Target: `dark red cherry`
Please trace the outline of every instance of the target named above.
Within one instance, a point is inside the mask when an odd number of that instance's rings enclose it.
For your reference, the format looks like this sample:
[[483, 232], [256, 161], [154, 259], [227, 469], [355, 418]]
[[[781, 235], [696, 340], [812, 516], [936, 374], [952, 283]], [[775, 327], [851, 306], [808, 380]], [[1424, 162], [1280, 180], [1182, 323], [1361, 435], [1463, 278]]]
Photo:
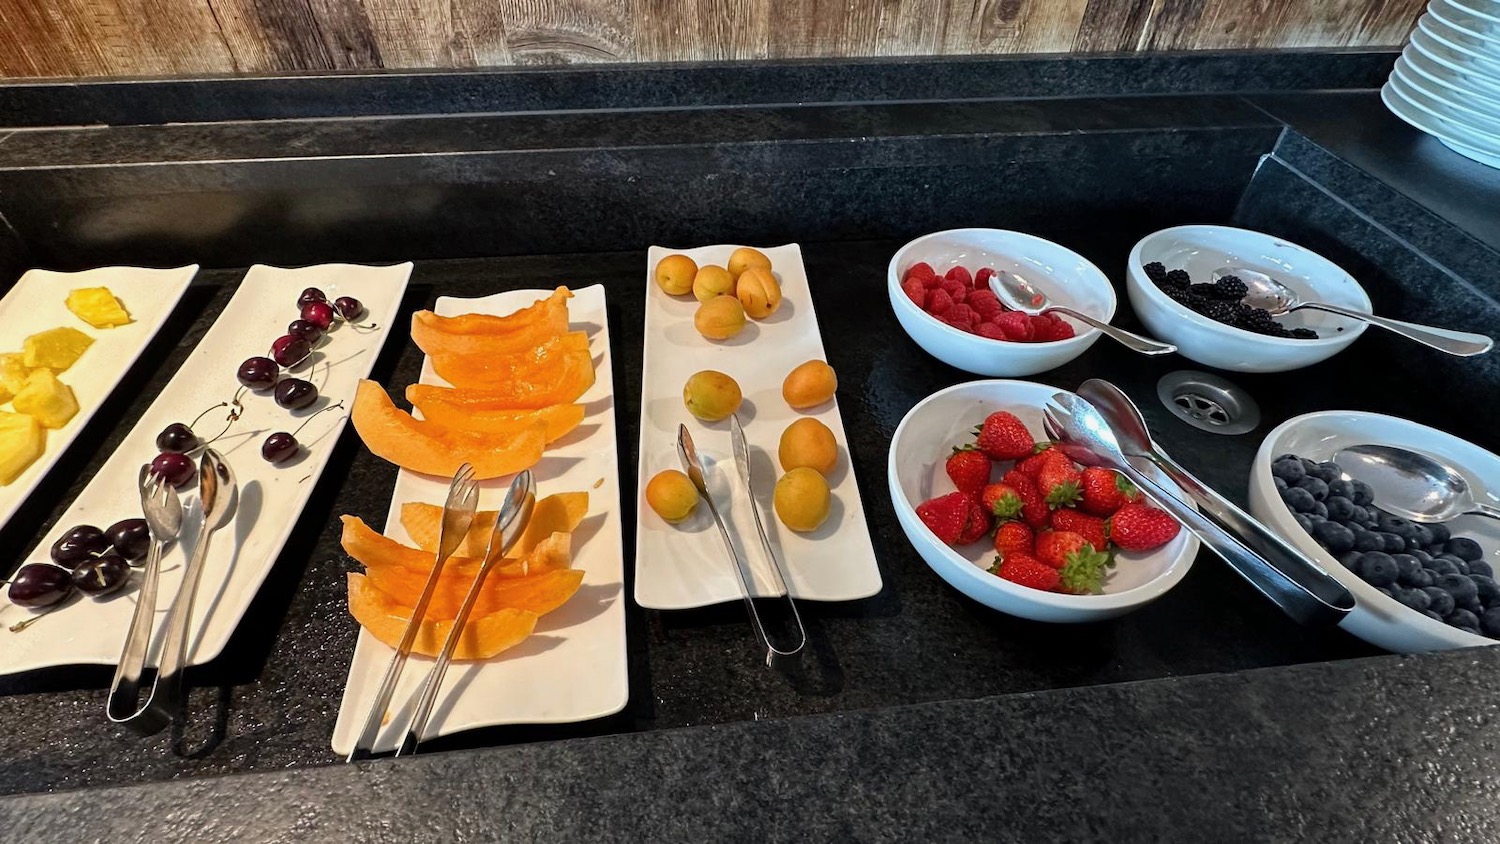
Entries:
[[334, 303], [334, 307], [340, 316], [351, 322], [358, 320], [365, 313], [365, 308], [357, 298], [347, 296], [338, 298]]
[[105, 536], [115, 552], [129, 561], [138, 561], [145, 558], [149, 549], [151, 538], [148, 524], [144, 518], [132, 518], [118, 521], [105, 530]]
[[288, 324], [287, 334], [304, 340], [310, 344], [316, 344], [324, 335], [324, 330], [316, 325], [306, 320], [298, 319]]
[[71, 570], [86, 560], [109, 549], [109, 542], [103, 531], [92, 525], [79, 525], [72, 528], [54, 543], [50, 550], [51, 559], [58, 565]]
[[150, 471], [161, 477], [174, 487], [182, 487], [196, 477], [197, 469], [193, 461], [184, 455], [173, 453], [162, 453], [152, 460], [150, 466]]
[[331, 326], [335, 315], [333, 306], [325, 302], [311, 302], [302, 307], [300, 314], [301, 319], [312, 323], [325, 331]]
[[271, 348], [271, 357], [278, 364], [284, 367], [290, 368], [304, 361], [311, 352], [311, 344], [305, 339], [288, 334], [275, 339]]
[[279, 464], [291, 458], [298, 453], [300, 445], [293, 434], [286, 432], [276, 432], [267, 437], [262, 446], [261, 451], [263, 459], [274, 464]]
[[33, 563], [21, 567], [9, 583], [8, 596], [12, 602], [22, 607], [33, 608], [47, 607], [66, 599], [74, 589], [69, 570], [52, 565]]
[[278, 383], [275, 390], [275, 400], [278, 405], [289, 410], [297, 410], [311, 405], [318, 397], [318, 393], [315, 387], [308, 381], [296, 378], [286, 378]]
[[260, 391], [269, 390], [275, 386], [279, 377], [280, 371], [276, 362], [269, 357], [253, 357], [246, 360], [241, 364], [237, 373], [237, 377], [240, 383], [251, 390]]
[[199, 439], [188, 425], [179, 422], [170, 424], [159, 433], [155, 441], [158, 448], [161, 452], [186, 453], [201, 445]]
[[73, 571], [71, 577], [72, 585], [82, 593], [96, 597], [101, 597], [114, 593], [124, 586], [130, 577], [130, 566], [124, 558], [115, 554], [106, 555], [86, 561]]
[[299, 308], [315, 302], [326, 302], [327, 298], [323, 291], [314, 287], [308, 287], [300, 295], [297, 302]]

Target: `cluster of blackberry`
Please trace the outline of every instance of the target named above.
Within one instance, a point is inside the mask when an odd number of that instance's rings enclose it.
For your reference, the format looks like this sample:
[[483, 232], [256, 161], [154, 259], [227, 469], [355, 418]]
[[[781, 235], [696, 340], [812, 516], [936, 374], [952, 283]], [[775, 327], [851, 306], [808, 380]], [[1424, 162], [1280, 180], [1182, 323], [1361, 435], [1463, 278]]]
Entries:
[[1249, 292], [1246, 283], [1234, 276], [1223, 276], [1213, 283], [1193, 283], [1185, 269], [1167, 270], [1161, 262], [1149, 262], [1143, 268], [1146, 274], [1168, 297], [1190, 309], [1220, 323], [1262, 335], [1300, 339], [1315, 339], [1319, 336], [1311, 329], [1303, 327], [1289, 329], [1277, 322], [1268, 311], [1250, 306], [1240, 301]]

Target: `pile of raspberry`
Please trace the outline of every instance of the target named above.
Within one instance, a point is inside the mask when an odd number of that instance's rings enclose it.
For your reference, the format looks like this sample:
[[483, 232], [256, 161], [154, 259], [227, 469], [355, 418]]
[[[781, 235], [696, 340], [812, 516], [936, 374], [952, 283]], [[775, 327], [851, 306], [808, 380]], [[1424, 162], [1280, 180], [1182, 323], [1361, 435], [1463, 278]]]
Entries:
[[1054, 314], [1031, 316], [1007, 309], [989, 288], [989, 280], [996, 272], [985, 266], [972, 275], [966, 267], [955, 266], [940, 277], [926, 262], [918, 262], [906, 270], [901, 285], [908, 297], [922, 310], [950, 326], [989, 339], [1016, 342], [1049, 342], [1075, 337], [1075, 328]]

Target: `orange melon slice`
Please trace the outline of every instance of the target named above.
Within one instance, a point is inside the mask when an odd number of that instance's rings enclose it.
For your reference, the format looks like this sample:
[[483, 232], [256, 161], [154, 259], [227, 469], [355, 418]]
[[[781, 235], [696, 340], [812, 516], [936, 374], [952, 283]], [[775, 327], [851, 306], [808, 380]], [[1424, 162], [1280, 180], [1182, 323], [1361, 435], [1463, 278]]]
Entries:
[[[431, 571], [434, 553], [404, 545], [375, 531], [357, 517], [346, 515], [341, 517], [343, 525], [341, 544], [346, 553], [367, 568], [398, 566], [417, 571], [424, 577]], [[554, 532], [538, 543], [523, 557], [508, 557], [492, 570], [491, 577], [521, 577], [546, 571], [571, 568], [571, 533]], [[464, 579], [466, 584], [477, 573], [481, 562], [477, 557], [453, 556], [445, 563], [443, 576]]]
[[413, 406], [425, 408], [436, 403], [448, 404], [461, 412], [540, 409], [553, 405], [576, 402], [594, 383], [595, 375], [592, 360], [587, 354], [568, 353], [549, 360], [547, 364], [509, 382], [490, 384], [482, 388], [470, 386], [450, 388], [421, 384], [409, 384], [404, 395]]
[[351, 413], [351, 421], [367, 448], [378, 456], [409, 470], [429, 475], [450, 476], [465, 462], [472, 464], [477, 478], [486, 479], [505, 476], [531, 467], [541, 459], [545, 443], [545, 425], [539, 421], [515, 434], [493, 434], [452, 429], [424, 420], [418, 420], [396, 407], [379, 383], [361, 379]]
[[434, 371], [445, 380], [458, 387], [475, 387], [486, 388], [527, 380], [540, 384], [566, 370], [571, 360], [574, 367], [580, 364], [592, 369], [592, 359], [589, 353], [587, 336], [582, 332], [572, 332], [554, 338], [542, 345], [519, 353], [495, 356], [435, 354], [430, 356]]
[[[522, 609], [506, 608], [484, 615], [471, 617], [464, 628], [454, 653], [454, 660], [482, 660], [489, 659], [522, 642], [534, 631], [539, 615]], [[411, 610], [373, 585], [363, 574], [348, 573], [348, 597], [350, 613], [360, 624], [380, 641], [393, 648], [398, 647], [411, 616]], [[437, 656], [452, 627], [452, 619], [425, 618], [420, 622], [412, 651], [426, 656]]]
[[[482, 314], [467, 314], [451, 317], [440, 316], [430, 311], [420, 311], [414, 314], [414, 329], [420, 320], [424, 329], [451, 335], [490, 335], [514, 332], [539, 323], [555, 327], [558, 334], [567, 331], [567, 300], [574, 296], [565, 286], [559, 286], [549, 297], [537, 300], [534, 304], [505, 316], [497, 316]], [[559, 313], [563, 321], [558, 323]]]
[[[517, 558], [524, 556], [550, 535], [557, 532], [572, 533], [588, 512], [588, 492], [570, 492], [546, 496], [536, 502], [529, 522], [511, 552], [511, 556]], [[436, 552], [440, 532], [442, 506], [419, 502], [409, 502], [402, 505], [399, 521], [417, 547], [429, 553]], [[455, 553], [464, 557], [479, 557], [483, 554], [497, 515], [497, 510], [478, 511], [468, 533]]]
[[510, 434], [525, 428], [538, 421], [544, 425], [546, 443], [550, 444], [566, 436], [579, 426], [585, 417], [585, 407], [579, 404], [558, 404], [535, 410], [466, 411], [442, 402], [429, 402], [422, 406], [416, 406], [426, 420], [454, 429], [495, 434]]
[[[506, 608], [526, 610], [540, 616], [557, 609], [580, 588], [584, 574], [583, 570], [557, 569], [522, 577], [488, 577], [477, 598], [471, 617], [487, 615]], [[407, 615], [417, 601], [426, 582], [427, 574], [400, 566], [371, 567], [366, 574], [370, 583], [397, 602], [407, 607]], [[472, 584], [472, 578], [451, 576], [445, 569], [430, 601], [424, 619], [454, 619]]]

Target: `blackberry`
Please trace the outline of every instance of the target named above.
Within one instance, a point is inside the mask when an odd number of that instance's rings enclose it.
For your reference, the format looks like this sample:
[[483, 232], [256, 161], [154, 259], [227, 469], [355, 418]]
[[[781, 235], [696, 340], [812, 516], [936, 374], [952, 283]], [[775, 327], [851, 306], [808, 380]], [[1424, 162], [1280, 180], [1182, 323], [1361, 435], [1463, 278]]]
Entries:
[[1190, 277], [1186, 271], [1181, 269], [1174, 269], [1166, 273], [1163, 279], [1165, 285], [1173, 287], [1181, 287], [1185, 288], [1191, 286], [1191, 281]]
[[1203, 304], [1195, 309], [1204, 316], [1221, 323], [1232, 323], [1234, 313], [1230, 303], [1216, 300], [1205, 300]]
[[1230, 300], [1241, 300], [1248, 292], [1248, 286], [1236, 276], [1229, 275], [1219, 278], [1214, 284], [1219, 298]]
[[1188, 288], [1189, 292], [1204, 299], [1217, 300], [1217, 296], [1216, 287], [1212, 284], [1199, 283], [1197, 284], [1191, 284]]
[[1162, 263], [1153, 261], [1143, 265], [1143, 269], [1147, 277], [1154, 283], [1160, 286], [1166, 281], [1167, 275], [1166, 269]]
[[1275, 321], [1267, 310], [1255, 308], [1251, 308], [1240, 317], [1236, 324], [1243, 329], [1259, 332], [1270, 326], [1275, 325]]
[[1319, 336], [1316, 331], [1309, 328], [1300, 327], [1290, 330], [1290, 336], [1295, 339], [1318, 339]]

